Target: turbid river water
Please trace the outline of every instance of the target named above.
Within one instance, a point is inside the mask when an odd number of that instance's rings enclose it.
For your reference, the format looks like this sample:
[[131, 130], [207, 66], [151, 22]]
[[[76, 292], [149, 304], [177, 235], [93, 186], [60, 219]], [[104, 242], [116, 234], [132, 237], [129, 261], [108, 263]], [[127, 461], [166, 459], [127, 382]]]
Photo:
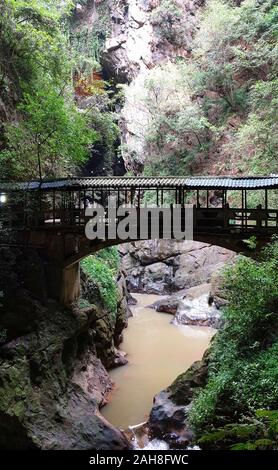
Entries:
[[172, 315], [157, 312], [147, 306], [160, 298], [156, 295], [133, 294], [139, 303], [132, 307], [133, 317], [129, 319], [129, 325], [124, 334], [124, 340], [120, 348], [127, 353], [129, 363], [122, 367], [112, 370], [110, 374], [112, 379], [115, 383], [115, 388], [111, 396], [111, 401], [101, 411], [104, 417], [115, 426], [124, 429], [142, 422], [146, 420], [151, 409], [154, 395], [167, 386], [181, 373], [185, 371], [193, 362], [201, 358], [214, 333], [213, 329], [207, 327], [187, 326], [177, 326], [170, 323], [173, 318]]

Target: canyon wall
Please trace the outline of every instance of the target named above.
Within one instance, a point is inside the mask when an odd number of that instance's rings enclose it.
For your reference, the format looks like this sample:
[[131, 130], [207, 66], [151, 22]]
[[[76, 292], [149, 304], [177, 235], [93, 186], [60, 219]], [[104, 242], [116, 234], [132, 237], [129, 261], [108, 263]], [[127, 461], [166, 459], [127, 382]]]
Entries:
[[126, 449], [129, 445], [123, 434], [104, 420], [99, 413], [99, 408], [105, 404], [113, 385], [105, 368], [113, 367], [126, 362], [122, 354], [117, 351], [116, 346], [121, 340], [122, 329], [127, 325], [127, 310], [124, 280], [119, 273], [119, 300], [116, 316], [103, 307], [97, 287], [83, 277], [82, 295], [78, 302], [67, 308], [48, 297], [45, 275], [44, 262], [33, 250], [0, 248], [1, 286], [0, 337], [0, 448], [27, 449]]
[[122, 265], [127, 275], [127, 281], [130, 291], [154, 294], [169, 294], [205, 283], [209, 283], [214, 273], [222, 268], [229, 261], [235, 256], [234, 252], [212, 245], [190, 241], [160, 240], [153, 240], [149, 241], [142, 241], [120, 246], [120, 252], [122, 256]]

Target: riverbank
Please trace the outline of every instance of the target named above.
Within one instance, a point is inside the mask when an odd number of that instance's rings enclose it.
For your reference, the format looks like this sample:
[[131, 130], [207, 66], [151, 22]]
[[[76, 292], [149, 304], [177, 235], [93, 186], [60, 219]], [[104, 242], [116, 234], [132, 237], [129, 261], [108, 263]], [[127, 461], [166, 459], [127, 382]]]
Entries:
[[171, 323], [173, 316], [165, 313], [159, 313], [148, 306], [162, 296], [142, 294], [133, 294], [138, 303], [131, 307], [134, 316], [129, 319], [129, 325], [124, 334], [124, 340], [121, 347], [127, 354], [128, 364], [123, 367], [110, 371], [110, 376], [115, 384], [114, 389], [111, 394], [109, 403], [101, 411], [104, 417], [115, 426], [122, 429], [127, 429], [147, 420], [152, 406], [153, 398], [159, 391], [167, 386], [181, 373], [202, 357], [214, 333], [213, 328], [181, 325], [175, 325]]

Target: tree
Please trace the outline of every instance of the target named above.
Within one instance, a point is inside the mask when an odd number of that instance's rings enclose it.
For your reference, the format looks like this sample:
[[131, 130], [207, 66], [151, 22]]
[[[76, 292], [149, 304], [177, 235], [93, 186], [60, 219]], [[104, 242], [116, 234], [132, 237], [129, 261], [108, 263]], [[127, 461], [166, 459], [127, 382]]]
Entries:
[[277, 44], [275, 40], [277, 15], [277, 9], [271, 0], [260, 2], [256, 0], [245, 0], [240, 7], [235, 7], [229, 2], [222, 0], [210, 0], [201, 16], [200, 26], [195, 39], [195, 45], [196, 49], [195, 58], [202, 73], [201, 87], [219, 92], [219, 96], [225, 100], [233, 110], [237, 110], [241, 103], [237, 100], [243, 96], [238, 90], [249, 90], [256, 80], [265, 80], [272, 72], [275, 65], [277, 54]]
[[57, 89], [53, 84], [40, 83], [35, 93], [24, 92], [22, 103], [17, 107], [20, 114], [20, 121], [6, 124], [5, 127], [7, 144], [6, 149], [0, 152], [1, 167], [5, 169], [6, 174], [1, 176], [13, 178], [34, 178], [38, 177], [65, 175], [76, 165], [83, 163], [88, 155], [88, 148], [97, 138], [96, 132], [89, 128], [89, 116], [78, 112], [68, 93], [64, 98], [62, 91]]
[[187, 45], [187, 38], [186, 33], [187, 29], [186, 21], [184, 17], [184, 12], [180, 5], [174, 0], [162, 0], [159, 4], [153, 11], [151, 15], [151, 22], [155, 27], [160, 36], [168, 41], [172, 44], [182, 47]]
[[20, 98], [22, 89], [22, 85], [27, 85], [32, 86], [32, 82], [38, 78], [43, 73], [59, 79], [66, 77], [69, 71], [69, 64], [67, 64], [67, 55], [65, 45], [65, 36], [64, 36], [61, 22], [63, 17], [68, 13], [71, 3], [67, 0], [61, 4], [50, 0], [46, 1], [24, 0], [0, 0], [0, 8], [1, 12], [0, 19], [0, 74], [1, 78], [0, 89], [1, 96], [7, 87], [12, 87]]

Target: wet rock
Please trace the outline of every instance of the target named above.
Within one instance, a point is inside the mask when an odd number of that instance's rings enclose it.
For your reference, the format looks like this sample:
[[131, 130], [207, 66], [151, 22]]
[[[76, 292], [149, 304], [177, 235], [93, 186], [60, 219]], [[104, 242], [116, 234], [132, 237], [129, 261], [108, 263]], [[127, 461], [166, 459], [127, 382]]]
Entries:
[[94, 282], [83, 273], [81, 274], [82, 286], [82, 295], [85, 301], [88, 301], [94, 305], [93, 335], [95, 345], [98, 356], [106, 368], [109, 369], [127, 363], [126, 359], [122, 358], [121, 355], [117, 349], [123, 339], [122, 331], [127, 327], [128, 319], [132, 314], [128, 305], [127, 300], [128, 293], [125, 278], [122, 272], [119, 272], [116, 280], [118, 288], [118, 301], [116, 315], [108, 311], [102, 304], [98, 288]]
[[206, 283], [195, 287], [187, 289], [179, 302], [175, 317], [172, 323], [179, 324], [188, 325], [207, 326], [215, 328], [220, 328], [222, 325], [221, 312], [215, 305], [210, 296], [210, 284]]
[[148, 423], [151, 437], [162, 439], [169, 443], [170, 447], [175, 448], [181, 448], [193, 441], [194, 436], [187, 420], [191, 402], [196, 391], [207, 383], [208, 365], [208, 359], [209, 355], [208, 351], [204, 355], [202, 361], [197, 361], [184, 373], [177, 377], [173, 384], [155, 396]]
[[215, 328], [219, 328], [222, 326], [221, 311], [215, 305], [211, 292], [211, 286], [208, 282], [188, 289], [184, 289], [173, 295], [168, 296], [153, 303], [150, 307], [155, 309], [157, 311], [175, 315], [172, 323], [179, 325], [188, 325], [207, 326]]
[[94, 449], [109, 450], [121, 450], [128, 449], [129, 445], [123, 434], [108, 423], [96, 412], [94, 402], [89, 400], [79, 387], [74, 386], [68, 391], [69, 399], [66, 407], [63, 400], [57, 404], [57, 408], [49, 415], [49, 412], [44, 414], [42, 421], [33, 423], [30, 427], [30, 434], [32, 434], [36, 447], [45, 450], [90, 450]]
[[[137, 300], [130, 294], [128, 296], [128, 305], [132, 305], [132, 306], [137, 304]], [[131, 314], [130, 316], [132, 316], [132, 311]]]
[[[112, 382], [104, 366], [105, 362], [123, 363], [124, 357], [117, 352], [114, 341], [115, 336], [119, 336], [121, 327], [125, 325], [124, 304], [120, 297], [120, 310], [114, 319], [109, 312], [103, 311], [98, 292], [93, 285], [87, 287], [87, 297], [81, 300], [86, 304], [65, 307], [53, 300], [43, 297], [43, 303], [39, 297], [45, 288], [44, 263], [33, 250], [13, 249], [0, 249], [0, 275], [2, 295], [0, 313], [0, 332], [6, 330], [6, 337], [0, 348], [0, 449], [126, 449], [130, 446], [125, 436], [103, 419], [99, 413], [99, 407], [106, 403], [112, 387]], [[105, 345], [107, 349], [102, 358], [97, 352]], [[33, 264], [36, 275], [32, 276]]]
[[192, 287], [210, 281], [213, 273], [222, 269], [225, 263], [231, 259], [234, 255], [231, 251], [212, 245], [207, 245], [199, 249], [197, 247], [175, 258], [175, 265], [176, 267], [173, 284], [178, 289], [183, 289], [187, 287]]
[[126, 356], [126, 353], [122, 351], [117, 351], [114, 357], [113, 366], [116, 367], [126, 365], [128, 362], [128, 360]]
[[220, 270], [220, 271], [213, 273], [211, 279], [211, 286], [210, 293], [211, 301], [213, 301], [216, 306], [220, 309], [224, 307], [228, 302], [226, 296], [227, 295], [223, 287], [223, 271]]
[[154, 308], [156, 311], [170, 314], [175, 315], [178, 309], [180, 301], [180, 298], [176, 296], [171, 296], [155, 302], [151, 305], [150, 304], [150, 308]]
[[170, 399], [177, 405], [182, 406], [188, 406], [190, 403], [197, 389], [204, 386], [207, 381], [208, 368], [209, 356], [209, 348], [204, 354], [201, 361], [196, 361], [186, 372], [179, 375], [173, 383], [169, 386], [168, 390]]
[[215, 272], [221, 270], [225, 263], [233, 259], [235, 254], [228, 250], [218, 247], [202, 243], [189, 241], [161, 240], [142, 241], [121, 246], [122, 265], [127, 275], [127, 284], [131, 291], [145, 293], [168, 294], [187, 289], [210, 281]]

